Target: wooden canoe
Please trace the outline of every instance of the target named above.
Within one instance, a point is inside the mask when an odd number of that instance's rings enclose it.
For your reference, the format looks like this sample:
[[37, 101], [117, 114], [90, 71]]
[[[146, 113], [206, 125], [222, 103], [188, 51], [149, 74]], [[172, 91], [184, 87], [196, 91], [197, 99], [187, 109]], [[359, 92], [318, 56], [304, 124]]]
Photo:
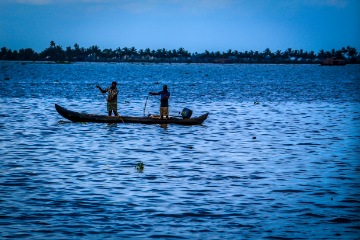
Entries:
[[82, 113], [71, 111], [64, 108], [56, 104], [55, 103], [55, 107], [58, 113], [63, 117], [74, 122], [83, 122], [106, 123], [130, 123], [153, 124], [169, 124], [192, 125], [198, 125], [203, 123], [208, 117], [208, 113], [205, 114], [198, 117], [185, 119], [181, 118], [171, 117], [168, 119], [162, 119], [154, 117], [140, 117], [118, 116], [114, 116], [98, 115]]

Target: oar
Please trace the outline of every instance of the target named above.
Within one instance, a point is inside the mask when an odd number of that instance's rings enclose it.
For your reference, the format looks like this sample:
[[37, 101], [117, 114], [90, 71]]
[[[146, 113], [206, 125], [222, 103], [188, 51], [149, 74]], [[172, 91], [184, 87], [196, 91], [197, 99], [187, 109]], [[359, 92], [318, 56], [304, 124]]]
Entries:
[[145, 111], [147, 103], [147, 101], [149, 97], [149, 94], [146, 99], [145, 105], [143, 111], [144, 117], [145, 115]]
[[[104, 93], [99, 89], [103, 96], [107, 103], [107, 99]], [[122, 122], [124, 123], [124, 122], [119, 113], [118, 114], [118, 115]], [[98, 86], [98, 85], [97, 84], [97, 86]]]

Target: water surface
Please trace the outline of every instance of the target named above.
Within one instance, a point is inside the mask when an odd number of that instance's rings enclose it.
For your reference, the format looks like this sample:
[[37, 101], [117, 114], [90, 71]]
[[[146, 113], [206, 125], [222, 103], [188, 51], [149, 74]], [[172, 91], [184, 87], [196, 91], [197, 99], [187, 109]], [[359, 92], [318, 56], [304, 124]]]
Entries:
[[[20, 239], [143, 239], [155, 238], [172, 239], [257, 239], [262, 238], [315, 239], [358, 239], [360, 232], [360, 180], [360, 131], [360, 67], [355, 65], [340, 67], [322, 67], [314, 65], [253, 65], [81, 63], [65, 65], [0, 61], [0, 237]], [[163, 84], [167, 84], [171, 93], [170, 113], [177, 116], [184, 106], [192, 109], [194, 117], [209, 111], [209, 117], [201, 126], [71, 123], [56, 113], [54, 103], [72, 110], [106, 115], [105, 101], [95, 85], [107, 86], [114, 80], [119, 82], [119, 111], [121, 115], [143, 116], [148, 91], [160, 91]], [[159, 97], [148, 97], [145, 114], [158, 112]], [[145, 164], [144, 172], [139, 172], [134, 168], [139, 161]]]

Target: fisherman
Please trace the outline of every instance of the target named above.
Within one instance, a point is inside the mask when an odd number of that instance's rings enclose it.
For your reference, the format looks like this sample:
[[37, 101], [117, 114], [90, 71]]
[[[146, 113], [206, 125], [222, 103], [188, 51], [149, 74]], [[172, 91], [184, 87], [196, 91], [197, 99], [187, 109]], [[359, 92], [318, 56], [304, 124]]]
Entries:
[[149, 92], [150, 95], [159, 95], [161, 96], [160, 101], [161, 101], [160, 110], [160, 117], [162, 120], [164, 115], [168, 120], [169, 116], [169, 107], [168, 100], [170, 97], [170, 93], [168, 90], [167, 85], [164, 85], [163, 88], [163, 90], [159, 92]]
[[108, 116], [111, 116], [113, 111], [115, 116], [120, 116], [118, 115], [117, 106], [117, 100], [118, 92], [119, 92], [116, 86], [117, 86], [117, 82], [113, 81], [111, 86], [107, 88], [104, 90], [99, 86], [98, 85], [96, 86], [103, 94], [107, 92], [108, 92], [107, 105]]

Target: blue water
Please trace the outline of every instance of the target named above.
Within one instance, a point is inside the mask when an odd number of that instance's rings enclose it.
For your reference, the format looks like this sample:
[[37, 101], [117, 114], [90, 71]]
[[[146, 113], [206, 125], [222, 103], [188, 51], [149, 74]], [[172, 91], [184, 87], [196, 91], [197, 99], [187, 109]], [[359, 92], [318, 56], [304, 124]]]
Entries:
[[[360, 66], [324, 67], [313, 65], [250, 65], [93, 63], [59, 64], [0, 62], [0, 238], [5, 239], [281, 239], [359, 239], [360, 233], [360, 81]], [[119, 111], [121, 115], [141, 116], [158, 112], [159, 97], [150, 96], [144, 109], [148, 91], [161, 91], [162, 84], [167, 84], [171, 93], [170, 113], [177, 116], [184, 107], [192, 108], [194, 117], [209, 111], [209, 118], [200, 126], [72, 123], [58, 115], [54, 108], [54, 102], [71, 110], [97, 114], [106, 114], [106, 102], [94, 85], [108, 86], [114, 80], [119, 83]], [[135, 168], [140, 161], [145, 164], [143, 172]]]

